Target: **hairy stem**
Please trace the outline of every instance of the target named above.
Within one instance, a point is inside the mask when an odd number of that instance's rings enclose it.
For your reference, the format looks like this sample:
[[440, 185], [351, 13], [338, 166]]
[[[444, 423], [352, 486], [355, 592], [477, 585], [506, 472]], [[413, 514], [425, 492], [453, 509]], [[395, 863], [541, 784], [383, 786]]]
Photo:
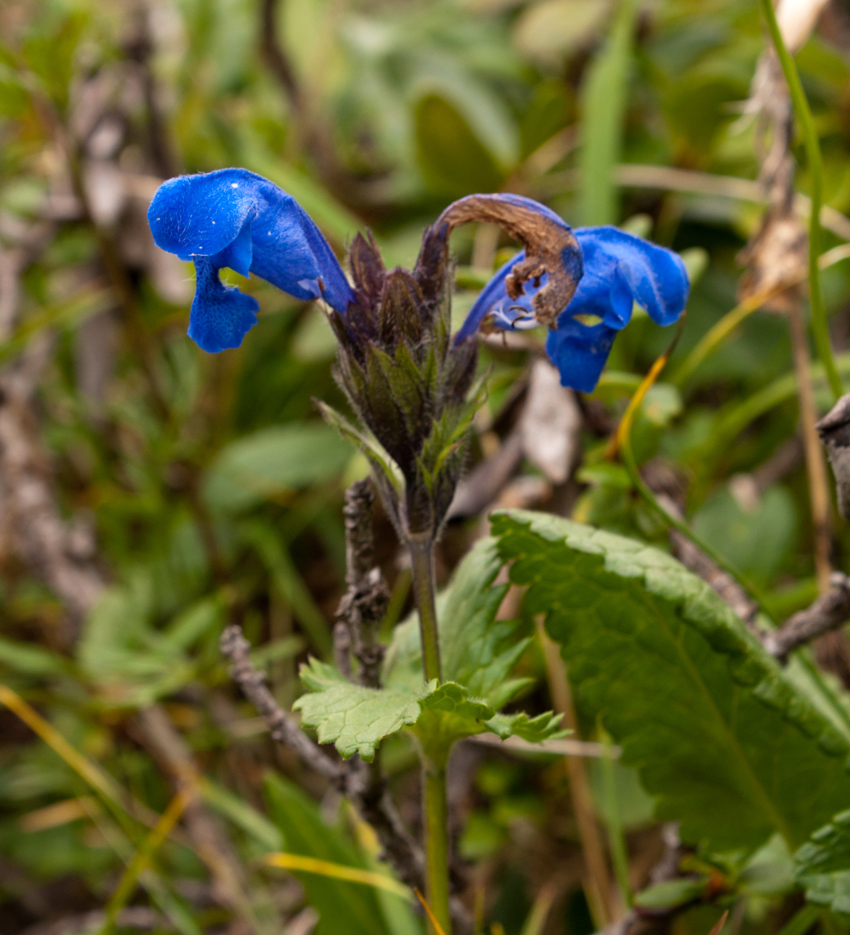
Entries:
[[761, 7], [789, 89], [805, 145], [811, 182], [811, 209], [809, 231], [809, 282], [812, 316], [812, 328], [820, 359], [823, 365], [832, 392], [836, 400], [842, 393], [841, 381], [833, 358], [826, 318], [826, 313], [820, 286], [818, 258], [820, 253], [821, 231], [820, 215], [822, 202], [823, 174], [822, 159], [817, 135], [812, 116], [794, 60], [786, 47], [778, 25], [772, 0], [761, 0]]
[[[425, 822], [425, 839], [427, 882], [427, 901], [445, 935], [451, 935], [451, 919], [449, 909], [449, 855], [447, 825], [446, 767], [425, 755], [423, 759], [423, 798]], [[437, 935], [433, 925], [429, 925], [430, 935]]]
[[[428, 903], [445, 935], [450, 935], [451, 925], [449, 910], [449, 857], [446, 790], [446, 755], [437, 758], [429, 751], [422, 751], [423, 782], [424, 841], [426, 860], [426, 894]], [[419, 617], [424, 675], [427, 682], [433, 679], [442, 681], [435, 596], [434, 541], [429, 534], [411, 536], [407, 542], [411, 560], [414, 598]], [[429, 923], [429, 932], [433, 935], [438, 931]]]
[[434, 552], [434, 542], [429, 534], [411, 536], [407, 542], [411, 560], [414, 598], [419, 617], [425, 681], [429, 681], [435, 678], [442, 681], [435, 595]]

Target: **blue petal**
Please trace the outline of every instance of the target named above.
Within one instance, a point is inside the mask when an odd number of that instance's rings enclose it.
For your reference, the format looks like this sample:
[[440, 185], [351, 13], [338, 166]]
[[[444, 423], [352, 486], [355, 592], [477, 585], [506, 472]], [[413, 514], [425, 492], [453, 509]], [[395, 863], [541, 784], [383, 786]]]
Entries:
[[658, 325], [670, 325], [678, 319], [688, 300], [689, 282], [684, 264], [678, 254], [613, 227], [579, 228], [574, 232], [584, 255], [585, 273], [569, 305], [569, 316], [581, 313], [597, 315], [610, 327], [619, 330], [628, 323], [635, 302], [646, 310]]
[[224, 286], [220, 280], [217, 267], [208, 258], [195, 258], [196, 292], [190, 315], [189, 335], [201, 349], [212, 353], [240, 346], [244, 336], [257, 322], [258, 301], [251, 296], [244, 294], [235, 288]]
[[559, 320], [557, 330], [549, 333], [546, 343], [547, 353], [559, 371], [562, 385], [583, 392], [592, 392], [595, 388], [608, 357], [618, 330], [603, 323], [591, 326], [582, 325], [566, 314]]
[[[156, 245], [185, 259], [207, 258], [205, 273], [197, 281], [209, 280], [212, 272], [227, 266], [246, 276], [252, 272], [300, 300], [322, 298], [342, 315], [346, 312], [354, 294], [332, 250], [315, 224], [292, 197], [262, 177], [242, 169], [224, 169], [210, 173], [171, 179], [160, 186], [148, 211], [148, 219]], [[231, 334], [244, 333], [248, 306], [241, 300], [228, 300], [227, 306], [241, 316]], [[200, 307], [204, 308], [215, 293], [213, 286], [208, 295], [200, 296]]]

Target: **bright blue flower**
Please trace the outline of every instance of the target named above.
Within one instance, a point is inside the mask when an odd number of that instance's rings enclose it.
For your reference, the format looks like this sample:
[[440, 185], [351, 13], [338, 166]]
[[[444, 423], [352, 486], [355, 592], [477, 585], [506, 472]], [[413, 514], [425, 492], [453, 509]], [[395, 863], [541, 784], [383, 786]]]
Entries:
[[291, 196], [260, 176], [243, 169], [230, 168], [204, 174], [174, 178], [160, 186], [148, 210], [148, 220], [157, 246], [185, 260], [193, 260], [196, 268], [196, 291], [190, 315], [189, 335], [204, 351], [215, 352], [239, 346], [246, 332], [257, 322], [258, 301], [234, 288], [222, 285], [218, 271], [226, 266], [247, 277], [250, 271], [295, 297], [304, 301], [321, 298], [342, 315], [355, 296], [337, 259], [316, 225]]
[[[562, 385], [590, 393], [595, 388], [616, 335], [630, 320], [634, 302], [644, 308], [656, 323], [667, 326], [678, 319], [686, 305], [689, 289], [688, 275], [679, 255], [613, 227], [575, 229], [575, 236], [583, 252], [584, 272], [573, 297], [557, 320], [556, 329], [550, 332], [546, 344], [548, 354], [560, 372]], [[524, 293], [515, 299], [509, 298], [506, 282], [514, 266], [525, 258], [521, 252], [500, 269], [479, 296], [458, 335], [459, 339], [470, 336], [483, 324], [501, 330], [518, 330], [538, 325], [532, 304], [533, 297], [546, 285], [546, 276], [525, 283]], [[575, 316], [591, 316], [599, 321], [591, 324], [584, 323]]]

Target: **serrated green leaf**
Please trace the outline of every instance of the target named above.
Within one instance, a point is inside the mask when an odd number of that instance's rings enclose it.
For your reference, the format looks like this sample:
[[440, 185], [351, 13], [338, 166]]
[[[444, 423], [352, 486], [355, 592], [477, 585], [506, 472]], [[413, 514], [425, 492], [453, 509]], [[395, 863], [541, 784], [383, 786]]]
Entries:
[[829, 719], [767, 653], [716, 593], [670, 556], [640, 543], [547, 515], [519, 512], [495, 515], [493, 525], [503, 559], [512, 562], [511, 578], [528, 587], [526, 610], [546, 614], [549, 635], [561, 644], [579, 706], [593, 717], [598, 715], [623, 749], [623, 764], [637, 766], [644, 787], [655, 797], [658, 817], [680, 821], [682, 838], [720, 851], [755, 848], [777, 831], [795, 848], [850, 800], [850, 780], [846, 768], [850, 737], [838, 718]]
[[332, 667], [313, 659], [301, 669], [301, 679], [311, 692], [298, 699], [294, 707], [301, 710], [303, 725], [317, 728], [319, 742], [332, 743], [345, 759], [357, 753], [365, 761], [372, 761], [380, 741], [406, 727], [411, 729], [427, 749], [437, 756], [447, 755], [453, 743], [464, 737], [488, 731], [506, 737], [512, 735], [514, 723], [519, 735], [533, 740], [546, 739], [555, 734], [558, 718], [548, 714], [532, 719], [523, 714], [512, 716], [498, 715], [484, 700], [472, 696], [467, 688], [454, 682], [420, 684], [399, 688], [389, 687], [378, 690], [353, 684]]
[[566, 736], [568, 732], [560, 727], [561, 721], [561, 715], [546, 712], [531, 718], [525, 711], [515, 714], [497, 714], [486, 722], [487, 729], [504, 739], [514, 735], [532, 743], [539, 743], [549, 739]]
[[296, 702], [306, 726], [316, 728], [320, 743], [333, 743], [344, 758], [357, 754], [370, 761], [382, 739], [406, 727], [412, 730], [426, 748], [444, 755], [459, 738], [489, 731], [503, 738], [516, 735], [534, 743], [564, 734], [559, 726], [560, 716], [548, 712], [529, 719], [527, 713], [498, 714], [497, 709], [528, 684], [529, 680], [506, 678], [529, 641], [515, 638], [517, 621], [494, 621], [508, 585], [491, 586], [501, 566], [495, 540], [486, 539], [477, 544], [460, 565], [449, 590], [437, 598], [444, 682], [423, 684], [418, 622], [415, 616], [396, 628], [383, 670], [383, 689], [379, 691], [350, 683], [334, 667], [312, 660], [301, 668], [301, 679], [310, 691]]
[[482, 700], [470, 696], [469, 690], [455, 682], [444, 682], [431, 694], [421, 701], [422, 713], [413, 730], [429, 757], [436, 762], [445, 762], [453, 744], [459, 739], [481, 733], [488, 729], [489, 720], [495, 715], [494, 710]]
[[807, 900], [817, 905], [828, 907], [831, 911], [844, 915], [850, 915], [850, 809], [836, 815], [831, 822], [813, 833], [810, 840], [795, 853], [795, 877], [798, 884], [805, 888]]
[[357, 753], [366, 761], [371, 761], [381, 740], [405, 727], [415, 724], [421, 713], [420, 701], [436, 689], [436, 681], [420, 687], [419, 691], [386, 689], [378, 690], [351, 683], [334, 668], [311, 658], [300, 670], [301, 679], [310, 691], [296, 701], [294, 708], [302, 712], [302, 722], [309, 727], [316, 727], [320, 743], [333, 743], [342, 757], [348, 758]]

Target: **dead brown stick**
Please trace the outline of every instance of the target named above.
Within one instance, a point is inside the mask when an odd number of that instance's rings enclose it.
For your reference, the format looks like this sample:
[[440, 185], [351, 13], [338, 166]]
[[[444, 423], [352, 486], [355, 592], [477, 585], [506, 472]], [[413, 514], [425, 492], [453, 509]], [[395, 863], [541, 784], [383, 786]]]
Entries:
[[221, 652], [231, 664], [231, 676], [245, 696], [265, 719], [274, 740], [294, 750], [308, 768], [339, 786], [342, 779], [342, 772], [338, 764], [322, 751], [302, 730], [296, 718], [281, 708], [266, 685], [266, 675], [254, 667], [249, 658], [250, 645], [244, 637], [240, 626], [233, 624], [224, 630], [220, 643]]
[[[31, 342], [20, 357], [0, 370], [0, 502], [2, 509], [0, 537], [59, 598], [67, 611], [70, 622], [67, 641], [73, 641], [84, 618], [95, 605], [105, 586], [105, 578], [96, 563], [94, 546], [83, 528], [67, 524], [61, 516], [53, 494], [50, 473], [50, 460], [39, 437], [32, 405], [32, 396], [51, 349], [50, 337], [45, 335]], [[19, 319], [21, 300], [20, 277], [53, 236], [53, 225], [36, 225], [23, 236], [19, 247], [0, 251], [0, 341], [7, 339]]]
[[249, 658], [249, 645], [237, 624], [225, 629], [221, 641], [221, 651], [231, 664], [231, 675], [244, 694], [264, 717], [274, 740], [294, 750], [306, 766], [332, 782], [349, 797], [365, 821], [373, 827], [383, 848], [383, 857], [402, 881], [421, 888], [424, 875], [424, 857], [418, 844], [406, 829], [383, 783], [360, 771], [343, 768], [323, 752], [301, 729], [295, 718], [280, 707], [265, 684], [265, 675], [255, 669]]
[[364, 686], [378, 688], [380, 683], [380, 672], [385, 649], [378, 639], [378, 632], [389, 602], [389, 592], [380, 570], [374, 563], [373, 522], [372, 510], [375, 500], [375, 494], [370, 481], [366, 479], [353, 483], [346, 491], [343, 511], [345, 524], [347, 573], [346, 578], [348, 588], [340, 603], [337, 613], [338, 620], [347, 630], [354, 653], [359, 663], [358, 681]]
[[830, 580], [830, 590], [814, 602], [810, 607], [795, 614], [786, 621], [781, 628], [763, 635], [763, 642], [767, 650], [778, 659], [784, 660], [792, 650], [830, 631], [837, 629], [850, 619], [850, 578], [841, 573], [834, 572]]

